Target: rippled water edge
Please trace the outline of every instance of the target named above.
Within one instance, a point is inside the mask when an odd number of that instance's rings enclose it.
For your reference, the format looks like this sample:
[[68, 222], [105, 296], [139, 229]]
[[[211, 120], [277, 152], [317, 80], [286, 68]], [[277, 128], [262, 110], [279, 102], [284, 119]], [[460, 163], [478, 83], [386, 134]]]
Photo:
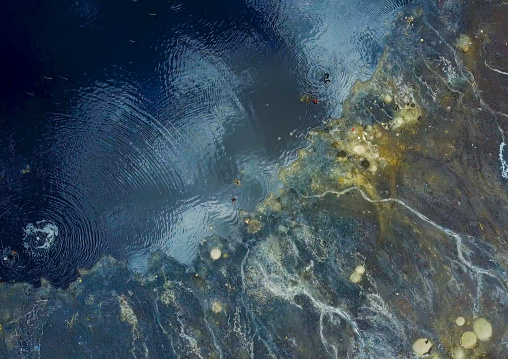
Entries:
[[[212, 234], [239, 239], [237, 229], [239, 208], [251, 211], [270, 192], [278, 189], [277, 169], [295, 159], [297, 148], [306, 145], [302, 134], [340, 112], [343, 101], [356, 80], [370, 77], [382, 53], [383, 37], [395, 11], [409, 2], [384, 0], [338, 1], [272, 0], [225, 1], [222, 6], [207, 2], [198, 5], [153, 0], [134, 2], [80, 0], [66, 7], [58, 1], [33, 2], [25, 0], [21, 3], [1, 2], [2, 29], [7, 29], [7, 48], [1, 41], [0, 50], [14, 57], [21, 66], [10, 66], [0, 86], [0, 118], [6, 129], [0, 137], [0, 144], [4, 149], [0, 174], [0, 229], [2, 236], [0, 270], [1, 280], [38, 282], [41, 276], [63, 289], [79, 275], [75, 267], [91, 267], [104, 253], [128, 261], [135, 270], [145, 271], [150, 253], [159, 249], [183, 263], [192, 264], [201, 238]], [[43, 238], [24, 237], [25, 229], [43, 221], [57, 227], [59, 233], [50, 249], [37, 245]], [[323, 82], [325, 73], [330, 73], [330, 82]], [[235, 186], [235, 178], [243, 185]]]
[[[494, 21], [470, 28], [460, 24], [473, 4], [463, 9], [455, 2], [439, 1], [436, 7], [411, 8], [394, 22], [392, 41], [371, 81], [355, 85], [341, 119], [330, 122], [324, 130], [309, 133], [310, 148], [301, 152], [298, 160], [280, 174], [285, 186], [282, 192], [267, 199], [254, 213], [243, 213], [242, 241], [235, 244], [218, 237], [209, 237], [201, 244], [197, 261], [191, 271], [160, 253], [152, 256], [146, 276], [133, 273], [124, 264], [106, 257], [66, 291], [53, 289], [46, 283], [37, 290], [25, 284], [3, 284], [0, 293], [4, 305], [0, 310], [4, 341], [0, 341], [0, 354], [14, 358], [123, 357], [300, 358], [411, 358], [415, 340], [425, 337], [432, 342], [431, 358], [451, 357], [463, 350], [471, 358], [506, 358], [508, 327], [506, 220], [507, 198], [503, 147], [507, 116], [493, 96], [482, 97], [490, 87], [481, 87], [482, 63], [488, 53], [490, 38], [503, 23]], [[476, 318], [486, 318], [494, 328], [491, 337], [469, 349], [460, 349], [463, 332], [473, 332]], [[503, 88], [504, 79], [500, 73], [493, 83]], [[217, 261], [211, 258], [213, 248], [222, 250]], [[465, 325], [457, 326], [456, 317], [465, 317]], [[503, 62], [488, 65], [502, 71]]]

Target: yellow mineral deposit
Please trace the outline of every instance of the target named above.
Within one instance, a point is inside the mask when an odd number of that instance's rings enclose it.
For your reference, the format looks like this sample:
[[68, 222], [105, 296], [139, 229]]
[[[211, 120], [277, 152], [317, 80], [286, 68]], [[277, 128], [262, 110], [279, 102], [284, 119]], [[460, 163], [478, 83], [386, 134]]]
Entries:
[[455, 322], [456, 322], [456, 325], [459, 326], [463, 326], [465, 323], [465, 319], [462, 317], [458, 317]]
[[211, 309], [214, 314], [218, 314], [218, 313], [222, 312], [223, 308], [222, 309], [222, 304], [218, 301], [213, 301], [212, 304]]
[[486, 341], [490, 339], [493, 333], [491, 324], [485, 319], [483, 318], [479, 318], [473, 323], [474, 332], [479, 340], [484, 341]]
[[261, 213], [266, 213], [267, 210], [274, 212], [282, 212], [282, 207], [275, 194], [274, 193], [270, 193], [267, 197], [261, 204], [257, 206], [257, 211]]
[[429, 353], [432, 347], [432, 343], [429, 339], [425, 338], [418, 338], [414, 343], [412, 347], [414, 353], [418, 356], [423, 356]]
[[252, 233], [250, 234], [257, 233], [261, 228], [261, 224], [258, 220], [252, 219], [250, 219], [248, 223], [247, 229], [248, 233]]
[[350, 276], [350, 281], [356, 284], [362, 281], [362, 276], [365, 272], [366, 270], [364, 266], [362, 265], [358, 265], [355, 269], [355, 270]]
[[210, 256], [214, 261], [217, 260], [221, 257], [222, 253], [220, 249], [218, 248], [213, 248], [210, 253]]
[[458, 39], [457, 42], [457, 46], [465, 53], [469, 52], [472, 44], [471, 40], [467, 35], [463, 34], [461, 34]]
[[420, 109], [414, 104], [408, 104], [402, 108], [395, 114], [395, 118], [391, 125], [392, 129], [397, 129], [403, 126], [417, 123], [421, 117], [422, 113]]
[[349, 280], [350, 278], [350, 281], [356, 284], [360, 282], [362, 278], [362, 276], [355, 271], [351, 274]]
[[363, 275], [364, 274], [366, 270], [364, 266], [363, 265], [359, 265], [355, 268], [355, 272], [359, 274], [359, 275]]
[[468, 332], [464, 332], [460, 340], [460, 343], [463, 348], [468, 349], [472, 348], [476, 345], [477, 341], [477, 337], [476, 337], [475, 333], [474, 333], [470, 331], [466, 331]]
[[364, 145], [358, 144], [353, 147], [353, 152], [358, 155], [362, 155], [365, 154], [366, 150], [366, 147]]

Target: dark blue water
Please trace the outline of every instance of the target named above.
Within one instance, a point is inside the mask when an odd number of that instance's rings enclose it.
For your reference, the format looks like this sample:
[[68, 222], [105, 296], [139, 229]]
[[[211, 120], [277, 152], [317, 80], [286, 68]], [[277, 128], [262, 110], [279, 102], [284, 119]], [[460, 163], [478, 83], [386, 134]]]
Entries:
[[[405, 3], [385, 0], [299, 1], [248, 0], [244, 1], [107, 1], [79, 0], [71, 2], [49, 1], [0, 2], [0, 48], [2, 71], [0, 90], [0, 241], [0, 276], [3, 280], [37, 282], [41, 276], [63, 287], [78, 276], [77, 268], [89, 268], [105, 253], [130, 261], [131, 267], [144, 272], [148, 254], [159, 248], [184, 264], [191, 264], [201, 239], [214, 233], [232, 241], [239, 240], [239, 211], [252, 209], [279, 186], [276, 176], [280, 167], [294, 160], [297, 148], [307, 145], [301, 133], [341, 114], [341, 105], [355, 81], [370, 77], [383, 50], [383, 34], [388, 30], [392, 16]], [[323, 81], [328, 72], [331, 82]]]

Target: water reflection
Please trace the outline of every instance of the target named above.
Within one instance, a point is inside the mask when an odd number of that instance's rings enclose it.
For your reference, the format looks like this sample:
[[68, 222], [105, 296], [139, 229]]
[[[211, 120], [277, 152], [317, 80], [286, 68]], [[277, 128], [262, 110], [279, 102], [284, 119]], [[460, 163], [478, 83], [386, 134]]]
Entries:
[[[201, 238], [213, 234], [236, 241], [239, 209], [251, 210], [264, 198], [280, 186], [276, 179], [278, 168], [294, 159], [296, 149], [306, 144], [301, 134], [325, 119], [338, 116], [345, 98], [354, 82], [371, 74], [381, 53], [381, 39], [395, 11], [401, 4], [373, 1], [320, 2], [290, 1], [273, 2], [266, 0], [215, 4], [160, 3], [153, 1], [124, 4], [80, 1], [65, 9], [53, 2], [37, 6], [48, 18], [36, 16], [27, 31], [36, 41], [36, 48], [43, 49], [36, 78], [25, 78], [24, 87], [32, 95], [12, 96], [12, 101], [21, 103], [22, 111], [6, 111], [7, 132], [2, 135], [1, 144], [12, 149], [3, 155], [5, 176], [10, 186], [3, 191], [1, 205], [5, 247], [17, 247], [24, 229], [30, 222], [47, 221], [58, 228], [60, 239], [57, 244], [58, 260], [69, 264], [67, 270], [53, 272], [47, 262], [35, 271], [30, 264], [23, 264], [16, 274], [3, 273], [8, 279], [35, 278], [44, 273], [52, 273], [50, 280], [64, 284], [76, 276], [75, 266], [90, 266], [105, 250], [119, 258], [130, 258], [135, 268], [142, 271], [148, 254], [159, 248], [183, 263], [191, 263]], [[31, 253], [20, 248], [19, 255], [31, 264]], [[33, 28], [51, 21], [45, 33]], [[65, 25], [69, 30], [62, 35], [55, 24]], [[70, 24], [65, 15], [79, 20], [76, 24]], [[330, 82], [324, 82], [324, 73], [330, 73]], [[31, 173], [22, 170], [27, 163]]]

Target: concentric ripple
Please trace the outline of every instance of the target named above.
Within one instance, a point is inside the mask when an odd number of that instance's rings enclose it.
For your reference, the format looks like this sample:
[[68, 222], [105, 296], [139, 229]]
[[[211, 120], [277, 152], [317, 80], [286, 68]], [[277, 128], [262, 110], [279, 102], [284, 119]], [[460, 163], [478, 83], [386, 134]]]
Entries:
[[[324, 120], [340, 114], [341, 104], [355, 81], [371, 74], [381, 53], [383, 36], [391, 17], [404, 1], [365, 1], [325, 2], [252, 0], [226, 3], [220, 9], [214, 4], [135, 2], [125, 4], [80, 0], [66, 7], [64, 17], [57, 13], [58, 3], [42, 5], [30, 13], [41, 13], [26, 30], [35, 40], [40, 72], [37, 79], [26, 79], [22, 98], [12, 98], [25, 107], [1, 119], [6, 131], [0, 135], [0, 143], [7, 151], [2, 153], [0, 211], [1, 253], [0, 276], [5, 280], [26, 280], [36, 282], [43, 276], [58, 286], [64, 286], [77, 277], [79, 267], [90, 267], [104, 252], [129, 261], [134, 268], [143, 271], [149, 254], [159, 248], [184, 264], [192, 264], [202, 237], [215, 234], [238, 241], [239, 210], [251, 210], [265, 197], [278, 189], [277, 174], [279, 167], [294, 160], [297, 149], [305, 145], [304, 133]], [[329, 74], [330, 82], [324, 82], [324, 74]]]

